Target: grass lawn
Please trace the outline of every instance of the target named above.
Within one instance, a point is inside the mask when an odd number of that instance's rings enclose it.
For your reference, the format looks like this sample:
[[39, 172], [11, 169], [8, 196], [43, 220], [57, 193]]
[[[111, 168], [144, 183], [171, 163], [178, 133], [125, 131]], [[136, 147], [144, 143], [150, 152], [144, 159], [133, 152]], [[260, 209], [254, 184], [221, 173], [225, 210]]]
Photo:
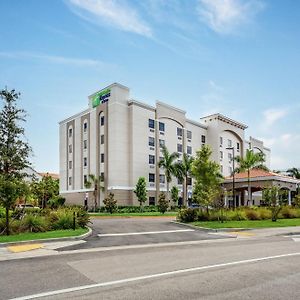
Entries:
[[67, 237], [78, 236], [88, 232], [88, 229], [84, 228], [78, 228], [80, 229], [72, 230], [60, 230], [44, 232], [32, 233], [22, 233], [20, 234], [7, 236], [3, 235], [0, 236], [0, 243], [9, 242], [14, 242], [30, 240], [46, 239]]
[[176, 216], [177, 214], [177, 212], [167, 212], [164, 214], [163, 214], [159, 212], [146, 212], [142, 213], [115, 213], [111, 214], [107, 213], [90, 213], [90, 216], [95, 216], [100, 217], [104, 216], [105, 217], [144, 217], [142, 216], [148, 217], [152, 217], [159, 216], [157, 217], [168, 216]]
[[278, 219], [275, 223], [270, 220], [257, 220], [251, 221], [247, 220], [241, 221], [224, 221], [224, 223], [223, 223], [216, 221], [200, 221], [189, 223], [196, 226], [214, 229], [223, 228], [266, 228], [279, 227], [296, 226], [300, 226], [300, 218], [297, 218], [293, 219]]

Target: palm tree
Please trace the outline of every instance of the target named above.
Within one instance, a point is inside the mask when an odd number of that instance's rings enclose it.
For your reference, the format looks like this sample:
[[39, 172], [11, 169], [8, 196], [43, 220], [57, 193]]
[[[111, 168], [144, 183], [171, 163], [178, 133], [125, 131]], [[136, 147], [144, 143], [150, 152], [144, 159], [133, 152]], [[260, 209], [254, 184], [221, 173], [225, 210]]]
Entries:
[[165, 175], [167, 184], [167, 191], [166, 196], [168, 203], [169, 201], [169, 185], [172, 179], [173, 174], [175, 177], [177, 173], [175, 160], [179, 157], [179, 154], [176, 152], [174, 152], [170, 154], [168, 150], [164, 145], [162, 148], [162, 158], [158, 163], [159, 168], [163, 168], [164, 170]]
[[183, 205], [186, 205], [188, 201], [188, 179], [191, 175], [192, 161], [193, 163], [193, 157], [191, 157], [185, 153], [184, 152], [182, 162], [179, 162], [175, 164], [175, 170], [177, 174], [176, 175], [179, 179], [183, 181], [184, 185], [183, 186]]
[[248, 198], [247, 205], [252, 203], [252, 198], [250, 180], [250, 171], [253, 169], [259, 169], [268, 170], [267, 168], [264, 164], [265, 160], [264, 154], [262, 152], [256, 153], [252, 150], [247, 149], [245, 157], [241, 157], [239, 156], [235, 158], [235, 159], [239, 165], [240, 166], [233, 171], [238, 173], [243, 172], [247, 172], [248, 182]]
[[89, 180], [85, 182], [85, 186], [86, 188], [90, 188], [93, 187], [94, 205], [94, 211], [96, 211], [98, 200], [99, 197], [99, 206], [100, 204], [100, 191], [104, 191], [104, 186], [100, 183], [104, 182], [104, 180], [103, 176], [98, 176], [98, 177], [93, 174], [88, 174]]
[[294, 167], [287, 170], [288, 175], [293, 177], [297, 179], [300, 179], [300, 170], [297, 168]]

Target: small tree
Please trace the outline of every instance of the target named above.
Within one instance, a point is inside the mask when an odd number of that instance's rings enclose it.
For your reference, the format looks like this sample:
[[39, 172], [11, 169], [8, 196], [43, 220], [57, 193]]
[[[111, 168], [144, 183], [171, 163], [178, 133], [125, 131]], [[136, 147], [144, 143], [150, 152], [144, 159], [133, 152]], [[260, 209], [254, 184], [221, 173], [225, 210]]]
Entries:
[[270, 207], [272, 214], [272, 221], [275, 222], [277, 221], [278, 215], [280, 211], [282, 208], [282, 197], [280, 197], [280, 191], [279, 187], [275, 186], [271, 186], [273, 187], [268, 187], [263, 190], [262, 195], [263, 199], [268, 206]]
[[88, 188], [93, 188], [94, 204], [94, 211], [96, 211], [97, 207], [98, 199], [99, 197], [99, 205], [100, 203], [100, 191], [104, 191], [105, 188], [104, 187], [102, 184], [103, 181], [104, 183], [104, 179], [102, 176], [98, 176], [98, 177], [93, 174], [89, 174], [89, 179], [86, 183], [85, 181], [85, 187]]
[[169, 204], [164, 193], [160, 193], [159, 197], [158, 204], [159, 211], [163, 214], [167, 211]]
[[177, 186], [173, 186], [171, 189], [171, 197], [175, 207], [176, 205], [177, 207], [179, 197], [178, 194], [179, 194], [179, 190]]
[[114, 195], [113, 193], [109, 193], [108, 197], [104, 199], [103, 204], [104, 202], [105, 210], [111, 214], [115, 212], [117, 209], [117, 200], [114, 199]]
[[143, 208], [143, 204], [146, 202], [147, 198], [146, 181], [147, 180], [143, 177], [140, 177], [137, 182], [136, 187], [134, 191], [134, 192], [136, 195], [140, 204], [140, 209], [142, 212]]

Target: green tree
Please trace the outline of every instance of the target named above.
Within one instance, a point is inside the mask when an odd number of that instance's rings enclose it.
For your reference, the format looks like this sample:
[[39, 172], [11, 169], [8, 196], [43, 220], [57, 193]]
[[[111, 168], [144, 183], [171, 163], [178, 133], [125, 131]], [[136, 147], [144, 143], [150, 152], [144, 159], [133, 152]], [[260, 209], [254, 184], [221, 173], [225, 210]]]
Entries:
[[24, 128], [19, 124], [26, 121], [26, 113], [24, 109], [18, 108], [17, 104], [20, 94], [13, 90], [9, 91], [6, 89], [4, 90], [0, 90], [0, 97], [3, 102], [0, 114], [0, 163], [1, 185], [1, 203], [6, 209], [6, 233], [9, 234], [9, 210], [14, 204], [18, 197], [22, 194], [21, 192], [23, 185], [21, 180], [26, 176], [25, 168], [29, 166], [29, 156], [31, 153], [31, 149], [24, 136]]
[[158, 207], [159, 211], [163, 214], [167, 211], [169, 204], [168, 200], [167, 200], [165, 195], [164, 193], [160, 193], [158, 203]]
[[171, 189], [171, 197], [175, 207], [176, 205], [177, 207], [179, 196], [179, 190], [177, 186], [173, 186]]
[[114, 195], [113, 193], [109, 193], [108, 197], [103, 200], [105, 201], [103, 201], [106, 211], [107, 211], [111, 214], [117, 210], [117, 200], [114, 199]]
[[283, 201], [283, 197], [281, 197], [281, 192], [279, 188], [280, 187], [274, 186], [273, 186], [265, 188], [262, 192], [262, 197], [264, 201], [270, 208], [272, 212], [272, 221], [276, 223], [277, 219], [279, 213], [282, 208]]
[[187, 205], [188, 201], [188, 182], [189, 176], [190, 178], [192, 174], [191, 173], [192, 169], [193, 157], [190, 156], [185, 153], [184, 152], [182, 161], [177, 163], [175, 166], [177, 177], [183, 181], [183, 205]]
[[210, 159], [212, 152], [211, 148], [207, 145], [204, 145], [201, 149], [196, 152], [196, 156], [193, 161], [192, 166], [192, 173], [195, 180], [193, 191], [193, 200], [197, 203], [206, 207], [208, 213], [208, 207], [212, 204], [216, 197], [220, 196], [221, 183], [223, 178], [220, 172], [220, 168], [218, 164]]
[[166, 147], [164, 145], [162, 148], [162, 158], [158, 163], [159, 168], [162, 168], [164, 171], [167, 184], [167, 192], [166, 194], [167, 198], [167, 202], [169, 202], [169, 185], [172, 180], [172, 176], [176, 176], [178, 173], [178, 171], [176, 167], [176, 160], [179, 156], [180, 155], [176, 152], [170, 153]]
[[39, 181], [34, 179], [30, 185], [30, 187], [31, 191], [35, 198], [39, 200], [39, 205], [44, 209], [47, 205], [49, 200], [57, 198], [59, 194], [59, 180], [53, 178], [47, 174], [47, 175], [43, 176], [41, 180]]
[[93, 188], [94, 206], [94, 210], [95, 212], [97, 208], [98, 198], [100, 204], [100, 191], [104, 191], [105, 189], [103, 185], [102, 186], [102, 182], [104, 182], [104, 178], [102, 176], [98, 176], [98, 177], [93, 174], [89, 174], [88, 178], [90, 179], [85, 183], [85, 187], [88, 188]]
[[147, 199], [146, 181], [147, 180], [143, 177], [139, 177], [138, 181], [135, 188], [134, 192], [136, 195], [140, 204], [140, 208], [142, 212], [143, 203], [145, 203]]
[[[294, 167], [287, 170], [288, 175], [294, 178], [299, 179], [300, 179], [300, 170], [297, 168]], [[297, 190], [296, 192], [299, 196], [300, 191], [299, 190], [299, 184], [297, 184]]]
[[253, 169], [259, 169], [268, 170], [266, 166], [264, 165], [265, 161], [265, 155], [261, 152], [256, 153], [252, 150], [247, 149], [245, 157], [243, 157], [237, 156], [235, 159], [239, 165], [234, 171], [239, 173], [242, 172], [247, 172], [248, 184], [248, 203], [246, 203], [252, 205], [252, 195], [250, 181], [250, 171]]

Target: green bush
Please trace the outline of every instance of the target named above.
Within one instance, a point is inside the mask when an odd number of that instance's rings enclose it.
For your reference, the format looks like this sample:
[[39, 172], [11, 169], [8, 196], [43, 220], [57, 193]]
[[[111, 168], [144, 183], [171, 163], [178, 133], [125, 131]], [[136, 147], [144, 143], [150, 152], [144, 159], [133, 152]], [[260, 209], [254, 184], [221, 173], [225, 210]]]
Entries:
[[169, 204], [164, 193], [160, 193], [158, 203], [159, 210], [163, 215], [166, 212], [169, 206]]
[[282, 208], [279, 214], [279, 218], [288, 218], [286, 219], [292, 218], [296, 218], [297, 216], [297, 211], [294, 209], [290, 207], [286, 206]]
[[[10, 234], [15, 234], [21, 232], [20, 223], [20, 221], [18, 220], [10, 220]], [[5, 218], [0, 218], [0, 235], [4, 235], [6, 234], [5, 230], [6, 226], [6, 222]]]
[[257, 211], [259, 214], [261, 220], [265, 220], [273, 218], [272, 217], [272, 213], [270, 209], [266, 208], [259, 208]]
[[226, 220], [239, 221], [243, 220], [247, 220], [247, 216], [245, 210], [241, 209], [238, 209], [234, 210], [230, 210], [226, 211]]
[[106, 211], [110, 213], [111, 214], [117, 211], [117, 200], [114, 198], [114, 194], [113, 193], [109, 193], [108, 197], [104, 199], [103, 203], [104, 203]]
[[197, 220], [200, 221], [207, 221], [209, 220], [209, 216], [206, 211], [202, 210], [199, 210], [197, 213]]
[[183, 208], [185, 209], [180, 209], [177, 215], [177, 220], [181, 222], [187, 223], [188, 222], [193, 222], [197, 220], [198, 218], [198, 211], [197, 209], [189, 208]]
[[90, 222], [90, 218], [89, 214], [84, 210], [82, 209], [78, 211], [77, 210], [77, 215], [76, 217], [77, 223], [79, 227], [83, 228], [87, 227], [87, 226]]
[[5, 208], [0, 206], [0, 219], [3, 218], [5, 218], [6, 212], [5, 213]]
[[249, 208], [245, 210], [245, 213], [248, 220], [260, 220], [260, 215], [258, 211], [254, 209]]
[[48, 229], [48, 225], [45, 218], [43, 217], [31, 214], [27, 214], [21, 222], [21, 230], [22, 232], [26, 231], [31, 232], [43, 232], [47, 230]]

